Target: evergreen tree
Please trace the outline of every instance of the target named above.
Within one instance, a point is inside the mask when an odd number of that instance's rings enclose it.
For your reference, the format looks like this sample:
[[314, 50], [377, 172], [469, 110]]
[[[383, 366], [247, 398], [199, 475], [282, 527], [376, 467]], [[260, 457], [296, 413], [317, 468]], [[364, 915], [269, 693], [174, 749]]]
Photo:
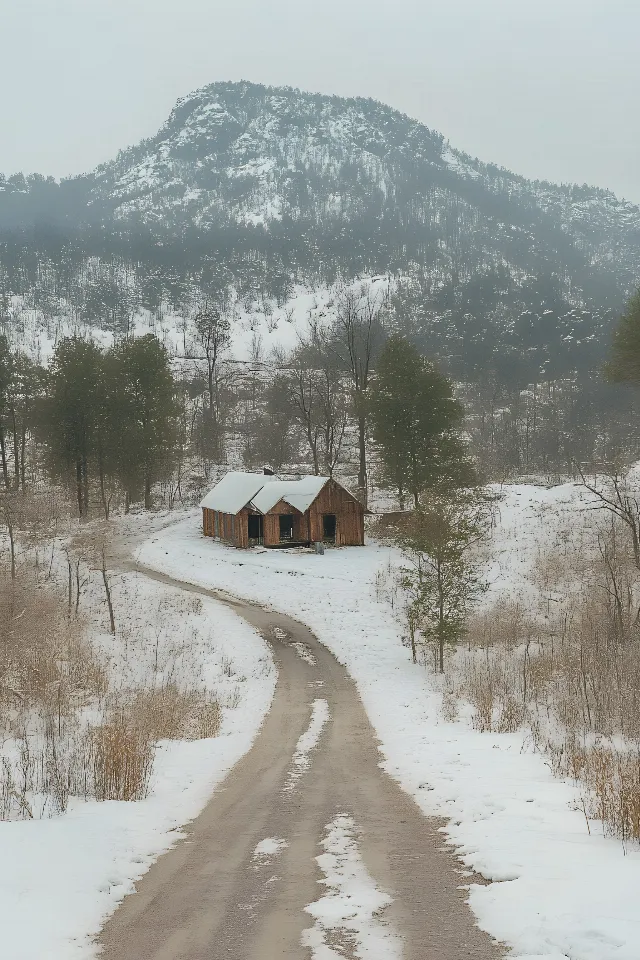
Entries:
[[630, 299], [614, 333], [612, 346], [611, 357], [606, 369], [609, 378], [616, 382], [625, 382], [640, 383], [640, 287]]
[[84, 518], [88, 514], [89, 500], [90, 462], [95, 453], [100, 412], [100, 398], [99, 387], [103, 357], [101, 350], [94, 342], [77, 337], [62, 339], [55, 353], [51, 369], [48, 403], [48, 425], [50, 433], [50, 448], [54, 472], [64, 475], [73, 474], [79, 515]]
[[45, 378], [44, 371], [30, 360], [26, 355], [16, 351], [13, 356], [12, 380], [9, 392], [7, 408], [9, 428], [13, 438], [14, 488], [25, 492], [26, 482], [27, 439], [33, 431], [36, 406]]
[[176, 432], [177, 407], [175, 386], [167, 352], [155, 336], [151, 334], [138, 338], [125, 340], [113, 350], [112, 390], [114, 398], [113, 407], [117, 420], [119, 460], [119, 474], [127, 496], [127, 502], [136, 497], [139, 491], [143, 491], [145, 508], [151, 508], [152, 485], [169, 473]]
[[453, 396], [450, 382], [404, 338], [394, 335], [387, 342], [380, 356], [371, 393], [370, 405], [375, 443], [379, 445], [382, 456], [385, 481], [397, 490], [402, 507], [409, 493], [416, 508], [422, 491], [437, 484], [458, 485], [472, 481], [473, 473], [457, 433], [463, 419], [463, 407]]
[[101, 502], [105, 517], [108, 521], [113, 498], [120, 486], [124, 487], [121, 475], [123, 462], [122, 431], [121, 417], [122, 411], [118, 394], [117, 361], [112, 350], [102, 356], [96, 387], [96, 426], [95, 430], [94, 459], [98, 482]]
[[463, 637], [470, 608], [487, 587], [480, 577], [479, 560], [473, 549], [486, 535], [493, 502], [471, 491], [462, 491], [453, 497], [443, 493], [431, 493], [425, 503], [412, 513], [406, 515], [395, 531], [395, 537], [409, 564], [401, 568], [401, 582], [407, 597], [407, 618], [414, 661], [419, 643], [433, 645], [438, 671], [444, 672], [445, 647], [458, 643]]
[[207, 405], [202, 409], [200, 421], [202, 446], [208, 457], [217, 458], [222, 454], [221, 393], [220, 371], [221, 360], [230, 343], [230, 324], [227, 318], [206, 303], [198, 312], [194, 319], [197, 346], [206, 360], [207, 370]]

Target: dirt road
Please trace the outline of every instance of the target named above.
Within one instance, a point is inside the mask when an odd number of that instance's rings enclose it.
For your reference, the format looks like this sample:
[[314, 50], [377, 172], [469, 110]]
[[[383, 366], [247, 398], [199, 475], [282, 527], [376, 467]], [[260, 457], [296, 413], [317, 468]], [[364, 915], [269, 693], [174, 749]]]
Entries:
[[[476, 926], [459, 886], [466, 881], [450, 852], [444, 849], [439, 822], [425, 819], [413, 801], [381, 770], [376, 738], [351, 678], [304, 625], [247, 604], [225, 601], [271, 642], [280, 675], [272, 707], [251, 750], [236, 766], [176, 847], [159, 859], [104, 928], [101, 938], [104, 960], [299, 960], [365, 957], [369, 960], [494, 960], [503, 954]], [[367, 896], [360, 896], [357, 877], [346, 890], [349, 917], [318, 927], [305, 907], [331, 892], [326, 864], [317, 862], [323, 840], [338, 816], [351, 825], [359, 862], [377, 889], [393, 900], [359, 928], [358, 909], [366, 910]], [[219, 599], [219, 595], [143, 569], [153, 579]], [[339, 912], [344, 898], [329, 903], [329, 914]], [[369, 936], [372, 925], [378, 930], [379, 937]]]

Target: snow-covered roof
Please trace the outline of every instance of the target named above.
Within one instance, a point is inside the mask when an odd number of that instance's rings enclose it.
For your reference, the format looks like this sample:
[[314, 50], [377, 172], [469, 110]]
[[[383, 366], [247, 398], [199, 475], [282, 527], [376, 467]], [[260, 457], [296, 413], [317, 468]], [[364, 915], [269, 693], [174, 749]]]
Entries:
[[282, 499], [302, 513], [306, 512], [330, 478], [317, 476], [307, 476], [296, 480], [278, 480], [265, 486], [252, 497], [252, 503], [258, 511], [264, 514], [274, 507]]
[[249, 504], [261, 513], [265, 514], [281, 500], [283, 500], [302, 513], [306, 512], [330, 478], [315, 476], [308, 476], [295, 480], [282, 480], [274, 476], [240, 472], [231, 472], [221, 479], [218, 483], [202, 500], [201, 507], [234, 515]]
[[209, 493], [205, 496], [200, 505], [201, 507], [229, 514], [235, 515], [246, 506], [263, 487], [271, 482], [277, 482], [277, 478], [267, 475], [242, 472], [230, 472], [223, 477]]

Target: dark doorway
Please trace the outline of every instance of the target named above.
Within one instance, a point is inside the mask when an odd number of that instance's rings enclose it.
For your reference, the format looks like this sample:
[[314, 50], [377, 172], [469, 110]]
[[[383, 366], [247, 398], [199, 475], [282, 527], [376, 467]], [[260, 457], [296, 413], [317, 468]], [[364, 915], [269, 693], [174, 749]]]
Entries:
[[279, 515], [279, 526], [280, 542], [293, 541], [293, 535], [294, 519], [293, 515]]
[[337, 524], [336, 519], [336, 515], [323, 515], [323, 541], [326, 542], [335, 543], [336, 539], [336, 530]]
[[263, 516], [256, 514], [248, 514], [248, 538], [251, 545], [263, 544], [264, 540], [263, 523]]

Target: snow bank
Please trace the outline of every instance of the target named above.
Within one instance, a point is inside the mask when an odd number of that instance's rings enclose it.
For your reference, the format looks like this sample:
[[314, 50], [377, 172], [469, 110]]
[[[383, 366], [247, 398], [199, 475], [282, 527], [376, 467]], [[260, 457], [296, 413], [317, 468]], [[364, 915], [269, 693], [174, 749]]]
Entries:
[[[200, 535], [197, 513], [149, 539], [137, 552], [140, 562], [204, 586], [218, 587], [304, 620], [350, 671], [380, 739], [386, 768], [426, 813], [448, 817], [447, 835], [467, 865], [495, 882], [470, 886], [470, 903], [481, 927], [510, 946], [519, 960], [639, 960], [640, 950], [637, 892], [640, 887], [640, 852], [598, 835], [577, 808], [578, 794], [570, 784], [554, 779], [542, 757], [530, 751], [524, 735], [482, 734], [470, 729], [466, 721], [449, 723], [442, 719], [437, 682], [426, 671], [411, 664], [408, 650], [401, 643], [398, 624], [388, 604], [376, 602], [374, 580], [380, 568], [399, 559], [393, 550], [375, 545], [327, 551], [324, 556], [291, 551], [234, 551]], [[583, 504], [581, 490], [570, 484], [552, 490], [520, 486], [506, 490], [496, 534], [497, 549], [491, 571], [493, 596], [524, 583], [540, 544], [552, 541]]]
[[[98, 955], [91, 943], [104, 921], [159, 855], [171, 847], [181, 835], [181, 827], [199, 813], [218, 784], [251, 745], [271, 703], [276, 677], [269, 649], [263, 639], [237, 615], [219, 603], [204, 598], [200, 612], [185, 613], [172, 640], [177, 647], [197, 629], [203, 637], [202, 681], [213, 691], [230, 683], [225, 673], [232, 673], [242, 708], [225, 707], [219, 737], [197, 741], [164, 741], [158, 744], [150, 797], [135, 803], [72, 800], [67, 814], [50, 819], [0, 823], [0, 904], [1, 956], [9, 960], [81, 960]], [[181, 594], [138, 575], [128, 575], [113, 585], [116, 598], [125, 580], [134, 609], [129, 612], [134, 628], [137, 620], [148, 623], [163, 596]], [[124, 681], [141, 668], [140, 662], [124, 656], [117, 639], [107, 635], [95, 639], [110, 660], [110, 670]]]

